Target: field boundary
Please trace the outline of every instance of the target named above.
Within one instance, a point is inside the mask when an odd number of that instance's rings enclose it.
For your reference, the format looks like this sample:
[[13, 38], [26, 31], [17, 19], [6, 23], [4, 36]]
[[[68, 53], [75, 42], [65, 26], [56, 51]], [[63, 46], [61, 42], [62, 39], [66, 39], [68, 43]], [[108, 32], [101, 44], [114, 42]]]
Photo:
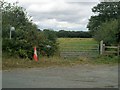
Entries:
[[103, 41], [103, 39], [100, 43], [100, 54], [103, 55], [111, 55], [116, 54], [114, 55], [120, 56], [120, 45], [114, 46], [106, 46]]
[[[66, 47], [63, 48], [65, 49], [60, 51], [60, 56], [63, 57], [95, 57], [99, 55], [99, 44], [81, 44], [78, 46], [82, 49], [76, 50], [75, 51], [73, 46], [70, 50], [65, 50], [67, 49], [66, 48], [68, 49], [68, 47]], [[84, 47], [88, 46], [87, 47], [87, 48]]]
[[[68, 47], [70, 46], [65, 45], [61, 51], [60, 49], [60, 56], [63, 57], [95, 57], [99, 55], [113, 55], [120, 56], [120, 45], [108, 46], [104, 44], [103, 40], [101, 41], [99, 42], [101, 43], [95, 44], [81, 44], [75, 45], [72, 47]], [[78, 47], [80, 49], [77, 49]], [[77, 45], [77, 48], [76, 47]]]

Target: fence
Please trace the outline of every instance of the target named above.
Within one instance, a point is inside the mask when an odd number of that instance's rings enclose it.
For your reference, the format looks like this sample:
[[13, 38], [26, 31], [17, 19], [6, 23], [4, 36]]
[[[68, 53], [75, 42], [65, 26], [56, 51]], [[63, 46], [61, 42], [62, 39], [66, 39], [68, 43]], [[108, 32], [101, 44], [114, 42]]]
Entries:
[[100, 54], [103, 55], [112, 55], [110, 54], [114, 55], [112, 54], [119, 56], [120, 54], [120, 45], [114, 46], [106, 46], [103, 42], [102, 40], [100, 43]]
[[60, 56], [65, 57], [82, 57], [80, 56], [85, 57], [94, 57], [98, 55], [99, 55], [99, 44], [81, 44], [76, 46], [75, 44], [73, 47], [70, 47], [66, 46], [61, 50], [60, 55]]
[[114, 55], [112, 54], [117, 55], [119, 56], [120, 54], [120, 46], [119, 45], [117, 46], [106, 46], [103, 42], [102, 40], [100, 43], [101, 44], [81, 44], [76, 46], [74, 45], [73, 47], [65, 46], [64, 47], [61, 51], [60, 49], [60, 56], [63, 57], [82, 57], [80, 56], [85, 57], [95, 57], [99, 55]]

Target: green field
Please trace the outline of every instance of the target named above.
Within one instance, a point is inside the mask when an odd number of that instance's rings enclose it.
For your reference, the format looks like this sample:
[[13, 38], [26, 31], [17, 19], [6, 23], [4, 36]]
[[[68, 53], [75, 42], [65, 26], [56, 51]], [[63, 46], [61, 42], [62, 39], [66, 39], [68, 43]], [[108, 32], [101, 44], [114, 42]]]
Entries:
[[59, 47], [60, 51], [77, 51], [86, 50], [97, 49], [99, 44], [99, 43], [92, 38], [58, 38]]

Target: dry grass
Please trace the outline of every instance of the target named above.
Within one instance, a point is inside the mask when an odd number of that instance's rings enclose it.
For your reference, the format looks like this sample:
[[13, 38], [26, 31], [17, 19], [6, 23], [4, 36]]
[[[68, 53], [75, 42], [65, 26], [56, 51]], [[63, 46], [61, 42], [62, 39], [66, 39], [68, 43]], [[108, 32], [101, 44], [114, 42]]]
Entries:
[[61, 66], [59, 67], [63, 66], [61, 67], [67, 66], [71, 66], [83, 64], [90, 64], [94, 65], [105, 64], [113, 65], [114, 64], [118, 64], [119, 57], [106, 57], [102, 56], [94, 58], [87, 58], [83, 57], [73, 58], [63, 58], [55, 56], [53, 57], [49, 57], [51, 58], [44, 57], [40, 58], [38, 62], [37, 62], [33, 60], [26, 59], [12, 58], [3, 58], [2, 65], [2, 69], [4, 70], [8, 69], [23, 68], [34, 68], [38, 67], [37, 68], [56, 66]]
[[53, 57], [48, 58], [46, 57], [41, 57], [43, 58], [39, 58], [41, 59], [37, 62], [33, 60], [25, 59], [10, 58], [3, 58], [2, 67], [3, 70], [9, 69], [20, 68], [30, 68], [39, 67], [43, 67], [58, 66], [71, 66], [79, 64], [85, 64], [89, 63], [89, 60], [87, 58], [81, 59], [83, 58], [79, 59], [81, 58], [74, 58], [70, 59], [72, 58], [67, 58]]

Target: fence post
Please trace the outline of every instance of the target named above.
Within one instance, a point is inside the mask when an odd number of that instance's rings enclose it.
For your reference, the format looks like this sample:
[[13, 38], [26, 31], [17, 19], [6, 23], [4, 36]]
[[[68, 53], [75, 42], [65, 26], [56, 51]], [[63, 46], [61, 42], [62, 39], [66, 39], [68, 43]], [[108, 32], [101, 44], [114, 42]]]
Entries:
[[102, 54], [105, 53], [105, 44], [103, 44], [103, 49], [102, 47], [103, 51], [102, 49]]
[[103, 53], [103, 40], [101, 40], [100, 43], [100, 55], [104, 54]]
[[119, 57], [120, 49], [120, 45], [118, 43], [118, 47], [117, 54]]

